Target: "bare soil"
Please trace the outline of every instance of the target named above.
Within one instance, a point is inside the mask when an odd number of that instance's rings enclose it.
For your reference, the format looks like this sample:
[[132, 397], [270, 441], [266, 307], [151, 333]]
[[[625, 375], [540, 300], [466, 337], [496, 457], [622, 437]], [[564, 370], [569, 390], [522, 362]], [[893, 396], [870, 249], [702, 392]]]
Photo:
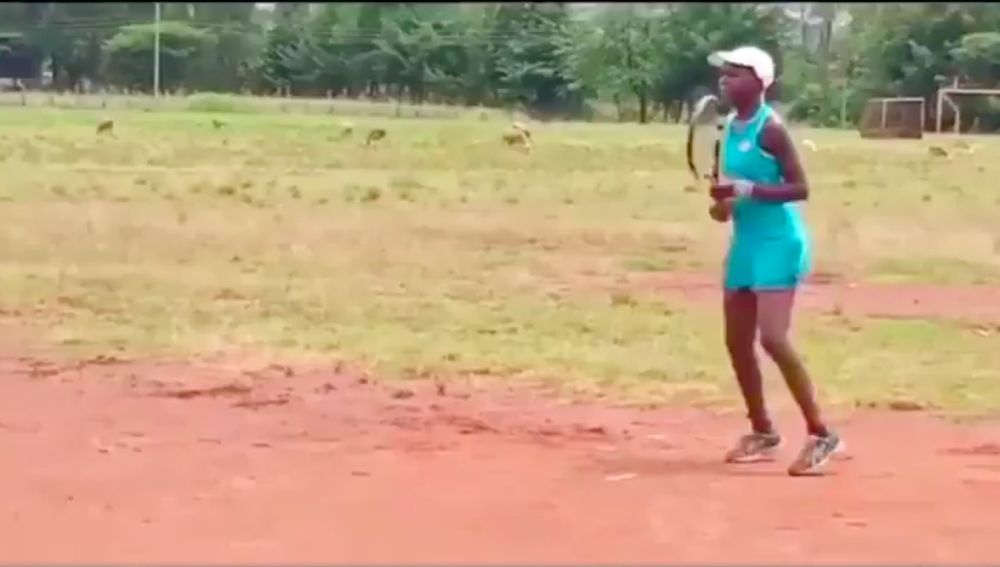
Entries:
[[544, 391], [469, 382], [386, 384], [342, 365], [321, 362], [287, 366], [231, 355], [187, 361], [98, 359], [74, 361], [20, 350], [0, 355], [0, 561], [7, 562], [476, 562], [943, 562], [1000, 561], [1000, 423], [985, 421], [959, 423], [925, 413], [861, 411], [835, 416], [854, 458], [836, 464], [827, 477], [801, 479], [786, 477], [785, 468], [801, 440], [797, 416], [786, 411], [780, 418], [789, 441], [781, 462], [739, 467], [723, 466], [719, 456], [744, 426], [741, 416], [685, 407], [638, 409], [560, 400]]

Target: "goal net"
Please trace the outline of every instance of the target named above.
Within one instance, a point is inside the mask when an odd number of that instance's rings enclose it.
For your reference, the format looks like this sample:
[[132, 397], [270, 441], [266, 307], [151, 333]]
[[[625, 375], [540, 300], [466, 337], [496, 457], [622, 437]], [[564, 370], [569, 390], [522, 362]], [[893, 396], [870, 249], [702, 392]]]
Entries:
[[924, 98], [877, 98], [868, 100], [863, 110], [859, 127], [860, 135], [865, 138], [903, 138], [918, 139], [922, 138], [925, 123], [926, 105]]
[[944, 88], [939, 91], [936, 112], [936, 132], [964, 133], [992, 133], [1000, 131], [1000, 89], [956, 88]]

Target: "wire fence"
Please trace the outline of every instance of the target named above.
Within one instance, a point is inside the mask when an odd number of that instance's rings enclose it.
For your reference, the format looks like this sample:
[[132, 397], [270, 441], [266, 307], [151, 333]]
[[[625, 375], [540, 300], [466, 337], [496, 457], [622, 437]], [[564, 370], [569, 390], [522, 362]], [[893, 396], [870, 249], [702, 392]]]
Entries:
[[432, 104], [413, 104], [391, 101], [338, 98], [277, 97], [228, 94], [200, 93], [187, 95], [165, 94], [158, 97], [144, 94], [94, 93], [58, 93], [42, 91], [23, 91], [19, 92], [0, 92], [0, 106], [38, 108], [81, 109], [87, 110], [180, 111], [219, 113], [287, 113], [315, 115], [360, 116], [394, 118], [509, 120], [516, 114], [512, 111], [497, 108], [452, 106]]

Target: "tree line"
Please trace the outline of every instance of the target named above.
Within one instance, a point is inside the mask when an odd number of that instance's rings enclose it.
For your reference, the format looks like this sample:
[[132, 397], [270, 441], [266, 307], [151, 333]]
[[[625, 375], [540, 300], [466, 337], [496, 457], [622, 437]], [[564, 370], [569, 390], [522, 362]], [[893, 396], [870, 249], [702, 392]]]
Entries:
[[[920, 96], [931, 102], [939, 86], [957, 79], [964, 85], [1000, 87], [1000, 3], [908, 3], [880, 4], [792, 3], [650, 3], [587, 5], [564, 3], [279, 3], [266, 10], [253, 3], [160, 3], [161, 86], [166, 90], [271, 93], [310, 96], [362, 97], [452, 104], [519, 107], [530, 113], [552, 117], [585, 118], [599, 105], [612, 108], [621, 121], [679, 120], [686, 102], [713, 87], [714, 75], [705, 60], [710, 51], [752, 42], [771, 51], [778, 61], [780, 78], [776, 93], [792, 118], [827, 126], [856, 120], [866, 99], [875, 96]], [[47, 61], [54, 89], [75, 89], [81, 85], [149, 92], [153, 87], [154, 3], [1, 3], [0, 34], [18, 33], [18, 40], [0, 45], [0, 59], [10, 49], [28, 49]], [[978, 101], [986, 127], [1000, 127], [1000, 109], [994, 101]]]

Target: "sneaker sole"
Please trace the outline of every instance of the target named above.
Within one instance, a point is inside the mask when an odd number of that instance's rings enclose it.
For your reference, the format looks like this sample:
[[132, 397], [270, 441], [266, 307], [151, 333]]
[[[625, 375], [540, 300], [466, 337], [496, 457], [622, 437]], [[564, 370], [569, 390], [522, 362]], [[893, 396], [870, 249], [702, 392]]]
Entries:
[[776, 461], [776, 454], [781, 447], [782, 443], [780, 441], [779, 443], [757, 454], [732, 458], [727, 456], [725, 460], [726, 464], [752, 464], [766, 462], [772, 462]]
[[821, 476], [825, 473], [824, 468], [829, 462], [843, 460], [849, 458], [845, 453], [847, 449], [846, 443], [841, 439], [834, 450], [823, 459], [808, 469], [801, 471], [788, 470], [789, 476]]

